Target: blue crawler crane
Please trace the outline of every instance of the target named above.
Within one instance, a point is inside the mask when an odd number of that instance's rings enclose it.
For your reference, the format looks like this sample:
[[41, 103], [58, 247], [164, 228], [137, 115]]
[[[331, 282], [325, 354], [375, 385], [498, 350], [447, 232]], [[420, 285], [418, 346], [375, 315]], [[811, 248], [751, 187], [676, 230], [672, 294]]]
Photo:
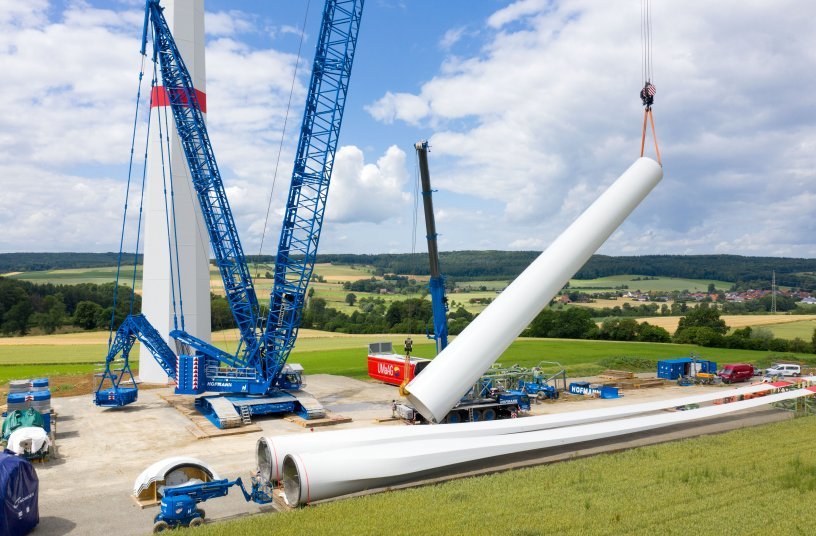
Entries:
[[[176, 381], [178, 394], [221, 393], [225, 396], [198, 397], [195, 406], [219, 427], [239, 425], [252, 415], [297, 412], [306, 418], [323, 417], [324, 411], [316, 400], [298, 394], [302, 369], [285, 364], [296, 340], [309, 280], [312, 276], [351, 72], [364, 0], [326, 0], [324, 8], [277, 254], [269, 311], [263, 320], [256, 293], [192, 80], [157, 0], [147, 0], [141, 52], [145, 56], [149, 35], [153, 38], [153, 61], [159, 68], [207, 231], [216, 266], [220, 273], [227, 300], [240, 335], [239, 347], [232, 355], [186, 332], [183, 327], [169, 332], [176, 345], [173, 350], [143, 315], [131, 314], [121, 324], [106, 357], [106, 368], [93, 401], [101, 407], [124, 406], [137, 400], [136, 386], [122, 386], [122, 379], [130, 374], [129, 355], [136, 339], [146, 346], [167, 375]], [[124, 363], [118, 371], [111, 367], [119, 360]]]

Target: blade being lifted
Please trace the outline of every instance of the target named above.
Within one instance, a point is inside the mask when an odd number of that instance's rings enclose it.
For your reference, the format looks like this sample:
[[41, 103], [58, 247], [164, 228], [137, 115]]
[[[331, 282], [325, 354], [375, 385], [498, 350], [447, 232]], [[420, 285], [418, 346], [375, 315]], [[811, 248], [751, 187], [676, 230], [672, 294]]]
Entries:
[[440, 423], [450, 410], [558, 292], [640, 203], [663, 177], [662, 167], [652, 159], [641, 157], [631, 166], [566, 230], [526, 269], [443, 351], [407, 387], [409, 400], [427, 420]]

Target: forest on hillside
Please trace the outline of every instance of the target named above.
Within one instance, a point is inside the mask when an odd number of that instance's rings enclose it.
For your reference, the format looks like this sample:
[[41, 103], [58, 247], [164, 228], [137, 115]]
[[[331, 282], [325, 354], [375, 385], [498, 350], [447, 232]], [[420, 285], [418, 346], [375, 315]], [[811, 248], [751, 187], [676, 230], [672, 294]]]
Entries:
[[[753, 287], [769, 288], [772, 270], [776, 272], [777, 284], [816, 291], [816, 259], [773, 257], [751, 257], [735, 255], [665, 255], [619, 256], [594, 255], [575, 276], [578, 280], [625, 274], [696, 279], [711, 279], [734, 282], [743, 288]], [[540, 254], [535, 251], [468, 251], [440, 252], [440, 264], [445, 275], [458, 281], [486, 279], [513, 279]], [[116, 265], [118, 253], [0, 253], [0, 273], [75, 268], [90, 268]], [[403, 254], [320, 254], [316, 262], [373, 266], [378, 275], [390, 273], [420, 275], [429, 274], [427, 253]], [[275, 258], [271, 255], [247, 257], [249, 263], [273, 263]], [[122, 261], [130, 265], [133, 261], [133, 254], [124, 254]]]

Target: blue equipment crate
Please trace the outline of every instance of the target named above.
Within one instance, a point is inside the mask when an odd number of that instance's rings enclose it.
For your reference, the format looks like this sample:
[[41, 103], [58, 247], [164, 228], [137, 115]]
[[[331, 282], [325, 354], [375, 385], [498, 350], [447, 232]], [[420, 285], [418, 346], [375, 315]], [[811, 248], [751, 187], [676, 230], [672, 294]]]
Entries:
[[123, 388], [115, 389], [111, 388], [98, 391], [93, 402], [98, 406], [105, 407], [118, 407], [126, 405], [136, 401], [138, 396], [138, 389], [134, 387], [132, 388]]

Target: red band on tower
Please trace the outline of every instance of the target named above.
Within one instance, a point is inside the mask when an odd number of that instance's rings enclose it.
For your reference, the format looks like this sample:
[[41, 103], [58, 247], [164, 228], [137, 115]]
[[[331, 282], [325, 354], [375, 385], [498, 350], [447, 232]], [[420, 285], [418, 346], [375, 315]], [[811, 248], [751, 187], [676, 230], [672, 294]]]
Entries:
[[[151, 107], [168, 106], [170, 105], [170, 99], [167, 91], [164, 86], [157, 86], [152, 88], [151, 97]], [[195, 98], [201, 111], [205, 114], [207, 112], [206, 101], [206, 94], [198, 89], [195, 89]], [[181, 90], [176, 89], [175, 91], [179, 96], [182, 103], [187, 104], [187, 95]]]

